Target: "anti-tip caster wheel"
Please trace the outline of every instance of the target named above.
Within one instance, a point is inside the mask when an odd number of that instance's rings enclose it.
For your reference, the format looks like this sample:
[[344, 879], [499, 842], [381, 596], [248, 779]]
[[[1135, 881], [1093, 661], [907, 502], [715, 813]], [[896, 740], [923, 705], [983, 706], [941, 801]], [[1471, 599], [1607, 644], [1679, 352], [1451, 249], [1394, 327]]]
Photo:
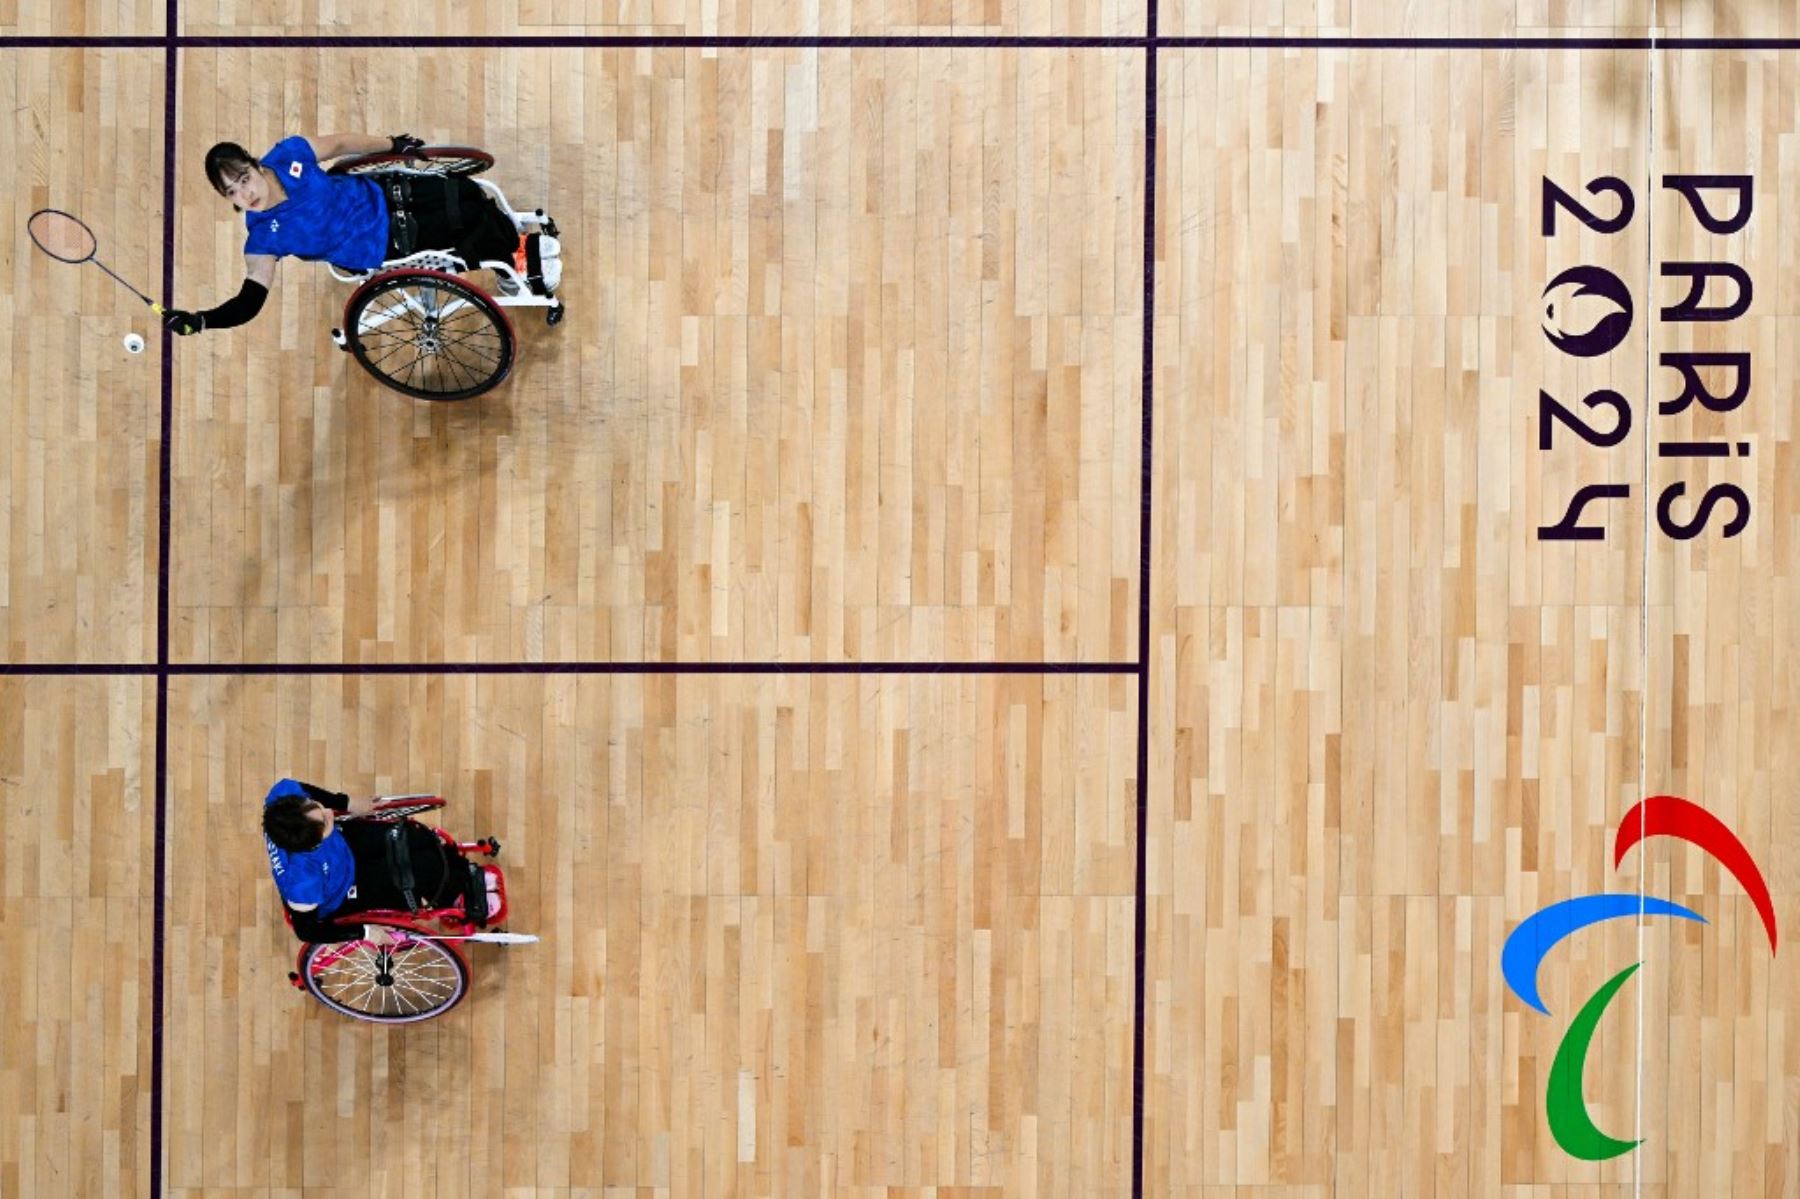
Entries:
[[560, 323], [565, 316], [566, 308], [563, 303], [559, 302], [547, 310], [546, 319], [547, 325], [554, 326]]

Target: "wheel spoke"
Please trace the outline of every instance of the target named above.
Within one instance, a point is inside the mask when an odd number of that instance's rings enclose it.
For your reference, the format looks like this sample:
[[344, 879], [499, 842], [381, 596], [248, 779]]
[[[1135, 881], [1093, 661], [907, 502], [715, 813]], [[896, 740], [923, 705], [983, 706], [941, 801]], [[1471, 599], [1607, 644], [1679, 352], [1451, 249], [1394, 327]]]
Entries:
[[410, 349], [417, 352], [417, 346], [412, 341], [404, 341], [384, 351], [381, 357], [370, 359], [373, 366], [383, 366], [398, 354]]
[[459, 356], [453, 354], [448, 356], [446, 360], [452, 363], [459, 372], [465, 372], [472, 380], [479, 381], [485, 373], [477, 368], [476, 364], [467, 362]]
[[443, 342], [447, 353], [451, 350], [465, 351], [470, 354], [475, 355], [479, 361], [487, 363], [496, 363], [500, 360], [497, 351], [491, 354], [484, 351], [483, 347], [462, 340]]
[[441, 353], [435, 358], [439, 369], [440, 378], [446, 375], [454, 375], [455, 387], [440, 387], [441, 391], [461, 390], [468, 386], [464, 379], [460, 365], [452, 355]]
[[440, 332], [440, 343], [448, 345], [468, 345], [472, 348], [477, 348], [472, 344], [480, 337], [490, 337], [496, 344], [496, 348], [501, 340], [497, 334], [485, 329], [450, 335], [446, 335]]
[[492, 317], [488, 310], [470, 305], [455, 314], [453, 318], [443, 321], [446, 325], [454, 323], [460, 328], [478, 329], [487, 331], [494, 336], [499, 336]]
[[400, 333], [384, 328], [367, 331], [363, 336], [368, 337], [380, 337], [405, 344], [411, 344], [417, 333]]
[[465, 348], [470, 351], [494, 360], [498, 360], [501, 344], [497, 337], [487, 341], [482, 340], [485, 335], [480, 332], [448, 336], [440, 334], [439, 345], [449, 348]]
[[[346, 1000], [350, 1005], [362, 1010], [367, 1010], [368, 1000], [380, 990], [372, 977], [358, 996]], [[346, 988], [346, 994], [350, 988]]]
[[448, 994], [447, 990], [437, 995], [430, 994], [417, 985], [397, 977], [392, 988], [397, 1000], [403, 999], [410, 1003], [414, 1011], [430, 1010]]
[[414, 306], [403, 297], [398, 302], [375, 309], [372, 313], [367, 313], [358, 321], [359, 335], [363, 332], [373, 332], [392, 322], [404, 320], [409, 322], [416, 331], [420, 314], [414, 311]]

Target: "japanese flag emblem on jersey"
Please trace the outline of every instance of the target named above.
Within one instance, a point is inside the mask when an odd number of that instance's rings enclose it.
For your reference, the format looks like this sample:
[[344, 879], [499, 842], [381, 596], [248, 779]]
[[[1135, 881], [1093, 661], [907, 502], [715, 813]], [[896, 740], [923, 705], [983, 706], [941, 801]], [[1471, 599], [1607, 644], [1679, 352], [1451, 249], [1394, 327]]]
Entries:
[[301, 176], [303, 169], [303, 164], [298, 161], [294, 161], [289, 165], [288, 172], [290, 176], [297, 179]]

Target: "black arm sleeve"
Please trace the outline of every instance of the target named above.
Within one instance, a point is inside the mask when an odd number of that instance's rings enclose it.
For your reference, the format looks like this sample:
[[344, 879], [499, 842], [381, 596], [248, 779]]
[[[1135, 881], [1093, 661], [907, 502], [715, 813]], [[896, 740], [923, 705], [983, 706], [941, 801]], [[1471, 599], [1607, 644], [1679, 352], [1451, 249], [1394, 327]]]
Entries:
[[309, 798], [338, 813], [347, 811], [349, 800], [348, 794], [333, 792], [296, 779]]
[[288, 907], [292, 922], [292, 928], [299, 940], [311, 943], [330, 943], [354, 940], [362, 937], [363, 927], [360, 923], [341, 924], [330, 918], [321, 918], [316, 910], [297, 911]]
[[268, 288], [254, 280], [246, 278], [238, 295], [218, 306], [199, 313], [207, 330], [232, 328], [247, 323], [259, 313], [268, 295]]

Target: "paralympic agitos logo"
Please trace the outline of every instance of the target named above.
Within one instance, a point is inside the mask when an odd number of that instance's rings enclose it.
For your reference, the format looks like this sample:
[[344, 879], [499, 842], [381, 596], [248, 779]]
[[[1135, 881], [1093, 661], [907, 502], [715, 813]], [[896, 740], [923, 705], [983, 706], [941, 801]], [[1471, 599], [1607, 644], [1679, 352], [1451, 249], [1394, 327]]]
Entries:
[[[1538, 994], [1537, 975], [1540, 964], [1557, 943], [1589, 925], [1626, 917], [1669, 916], [1706, 924], [1705, 918], [1690, 909], [1658, 898], [1626, 893], [1606, 893], [1567, 899], [1537, 911], [1513, 930], [1502, 947], [1501, 964], [1504, 981], [1518, 998], [1547, 1017], [1550, 1013]], [[1545, 1099], [1547, 1123], [1558, 1144], [1573, 1157], [1593, 1161], [1615, 1157], [1634, 1149], [1639, 1142], [1614, 1138], [1595, 1126], [1582, 1096], [1587, 1050], [1607, 1006], [1642, 963], [1637, 961], [1602, 984], [1577, 1013], [1557, 1049], [1549, 1075]], [[1762, 920], [1773, 955], [1777, 941], [1776, 920], [1768, 888], [1756, 863], [1738, 837], [1711, 813], [1681, 797], [1662, 795], [1647, 798], [1627, 812], [1616, 831], [1613, 869], [1640, 840], [1662, 835], [1688, 841], [1711, 855], [1742, 884]]]

